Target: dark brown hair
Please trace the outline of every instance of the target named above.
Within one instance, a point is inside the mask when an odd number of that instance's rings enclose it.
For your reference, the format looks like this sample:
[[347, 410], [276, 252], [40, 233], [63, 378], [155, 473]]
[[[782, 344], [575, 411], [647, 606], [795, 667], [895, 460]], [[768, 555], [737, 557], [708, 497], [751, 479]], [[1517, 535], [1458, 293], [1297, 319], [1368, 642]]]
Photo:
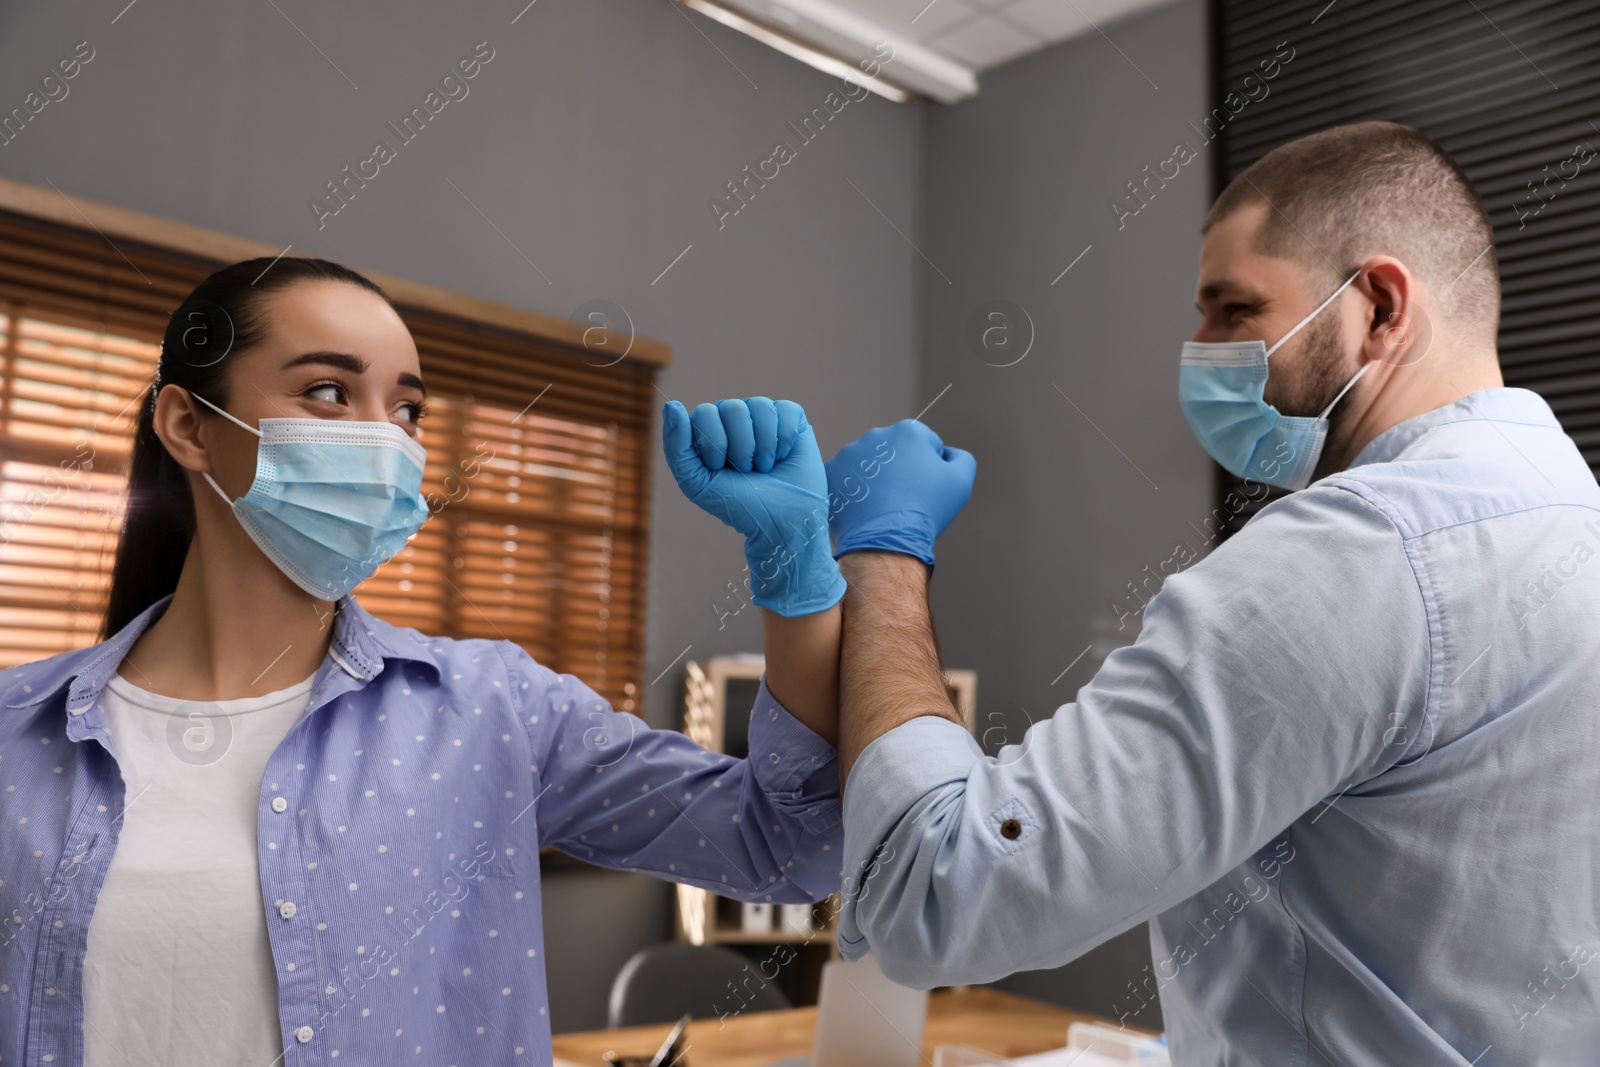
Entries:
[[1332, 290], [1371, 255], [1392, 255], [1423, 279], [1461, 336], [1493, 345], [1498, 326], [1501, 296], [1491, 225], [1483, 201], [1463, 171], [1441, 146], [1418, 130], [1398, 123], [1373, 121], [1333, 127], [1279, 146], [1233, 179], [1208, 211], [1204, 231], [1244, 206], [1266, 202], [1268, 212], [1254, 240], [1258, 252], [1299, 261], [1320, 289]]

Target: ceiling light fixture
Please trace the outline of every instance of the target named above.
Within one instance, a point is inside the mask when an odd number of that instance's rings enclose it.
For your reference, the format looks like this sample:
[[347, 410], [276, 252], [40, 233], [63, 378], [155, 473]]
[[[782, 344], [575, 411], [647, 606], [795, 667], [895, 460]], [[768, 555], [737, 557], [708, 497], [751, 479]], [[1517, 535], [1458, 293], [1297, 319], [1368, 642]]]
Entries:
[[[975, 71], [912, 40], [885, 32], [880, 26], [828, 0], [676, 0], [681, 4], [827, 73], [854, 80], [870, 90], [899, 103], [924, 95], [947, 104], [976, 95], [978, 85]], [[875, 61], [889, 72], [869, 77], [860, 63]], [[888, 43], [894, 58], [884, 62], [878, 46]]]

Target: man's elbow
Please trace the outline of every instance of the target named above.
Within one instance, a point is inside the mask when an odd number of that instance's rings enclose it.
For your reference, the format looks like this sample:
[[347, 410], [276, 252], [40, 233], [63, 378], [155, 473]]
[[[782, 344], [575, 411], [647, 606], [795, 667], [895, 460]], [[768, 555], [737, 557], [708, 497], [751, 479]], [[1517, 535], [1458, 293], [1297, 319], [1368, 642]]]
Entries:
[[911, 988], [930, 989], [938, 986], [987, 983], [1010, 973], [1010, 968], [995, 969], [996, 962], [987, 958], [980, 941], [971, 931], [962, 932], [948, 929], [934, 917], [897, 913], [893, 908], [884, 908], [868, 916], [858, 912], [865, 943], [881, 971], [894, 982]]
[[885, 946], [873, 949], [872, 956], [880, 970], [893, 982], [912, 989], [932, 989], [942, 986], [967, 983], [960, 979], [952, 980], [944, 977], [941, 966], [926, 958], [903, 952], [893, 947]]

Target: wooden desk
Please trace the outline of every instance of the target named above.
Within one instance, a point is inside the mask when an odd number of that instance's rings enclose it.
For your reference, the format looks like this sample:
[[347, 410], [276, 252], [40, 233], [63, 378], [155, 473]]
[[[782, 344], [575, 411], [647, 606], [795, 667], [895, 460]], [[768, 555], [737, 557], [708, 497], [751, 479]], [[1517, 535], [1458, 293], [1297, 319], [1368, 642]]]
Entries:
[[[930, 1063], [934, 1046], [944, 1043], [965, 1045], [1010, 1056], [1031, 1054], [1065, 1046], [1067, 1026], [1073, 1021], [1109, 1021], [985, 987], [936, 990], [930, 997], [922, 1050]], [[772, 1012], [750, 1013], [725, 1020], [714, 1018], [693, 1021], [687, 1030], [690, 1067], [761, 1067], [781, 1058], [810, 1054], [817, 1008], [809, 1007]], [[624, 1055], [649, 1056], [658, 1049], [671, 1027], [658, 1025], [555, 1035], [553, 1044], [556, 1057], [589, 1067], [601, 1067], [603, 1052], [609, 1049]]]

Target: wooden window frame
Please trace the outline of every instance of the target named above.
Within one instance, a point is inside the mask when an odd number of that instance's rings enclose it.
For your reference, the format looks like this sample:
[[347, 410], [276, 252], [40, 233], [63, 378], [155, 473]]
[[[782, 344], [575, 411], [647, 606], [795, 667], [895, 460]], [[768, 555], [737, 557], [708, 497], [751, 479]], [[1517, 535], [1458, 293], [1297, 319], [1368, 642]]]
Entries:
[[[542, 313], [504, 305], [381, 273], [361, 271], [387, 291], [417, 339], [431, 393], [466, 414], [523, 402], [513, 397], [524, 358], [549, 376], [551, 396], [535, 412], [552, 414], [551, 422], [601, 427], [601, 412], [609, 420], [611, 440], [625, 439], [630, 452], [611, 469], [619, 473], [607, 484], [623, 487], [627, 559], [616, 562], [628, 580], [626, 624], [609, 626], [620, 653], [617, 670], [597, 679], [584, 669], [570, 669], [622, 710], [641, 710], [654, 423], [655, 374], [672, 359], [668, 345], [640, 337], [603, 336], [609, 351], [627, 351], [611, 378], [604, 381], [572, 322]], [[212, 270], [231, 262], [292, 252], [251, 241], [0, 178], [0, 220], [12, 229], [36, 227], [43, 247], [47, 236], [96, 242], [99, 260], [83, 259], [84, 277], [97, 272], [108, 294], [114, 290], [124, 299], [96, 307], [96, 315], [85, 321], [83, 293], [64, 295], [57, 310], [46, 293], [22, 299], [19, 305], [118, 335], [158, 342], [168, 313], [186, 291]], [[568, 522], [562, 493], [551, 489], [543, 516], [520, 520], [556, 539], [604, 522], [592, 517]], [[9, 306], [16, 274], [0, 281], [0, 303]], [[21, 458], [11, 441], [0, 441], [0, 459]], [[558, 657], [538, 657], [554, 670], [570, 670]], [[594, 327], [584, 327], [589, 342], [596, 340]], [[448, 623], [439, 636], [457, 636]], [[477, 524], [500, 522], [493, 514]], [[468, 346], [472, 359], [458, 358]], [[612, 544], [608, 526], [602, 540]], [[610, 556], [601, 564], [610, 574]]]

